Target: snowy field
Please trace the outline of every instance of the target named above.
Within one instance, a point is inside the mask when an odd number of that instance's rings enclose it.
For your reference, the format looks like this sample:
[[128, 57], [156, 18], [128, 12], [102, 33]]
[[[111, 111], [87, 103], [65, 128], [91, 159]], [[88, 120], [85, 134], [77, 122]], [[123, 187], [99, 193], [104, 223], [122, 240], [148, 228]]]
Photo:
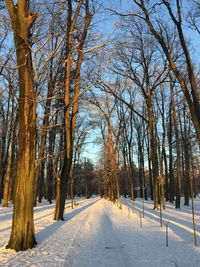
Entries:
[[[127, 199], [123, 199], [123, 207], [122, 211], [115, 205], [106, 200], [97, 198], [93, 198], [88, 200], [80, 200], [78, 206], [73, 210], [71, 210], [69, 201], [66, 205], [65, 222], [56, 222], [52, 220], [54, 208], [54, 204], [50, 205], [46, 203], [40, 204], [34, 211], [36, 235], [38, 243], [37, 247], [28, 251], [16, 253], [11, 250], [6, 250], [4, 247], [9, 238], [11, 226], [12, 207], [6, 208], [0, 208], [0, 266], [30, 266], [34, 267], [39, 266], [57, 267], [55, 266], [84, 267], [152, 267], [167, 267], [176, 266], [183, 267], [200, 266], [200, 199], [195, 200], [197, 239], [198, 246], [193, 245], [193, 237], [191, 207], [183, 207], [179, 210], [175, 210], [172, 204], [167, 204], [167, 208], [163, 213], [163, 228], [160, 227], [159, 211], [152, 210], [153, 206], [151, 201], [145, 201], [145, 216], [142, 220], [142, 229], [140, 223], [140, 215], [142, 212], [142, 201], [138, 199], [134, 203]], [[169, 221], [169, 246], [166, 248], [165, 231], [165, 225]]]

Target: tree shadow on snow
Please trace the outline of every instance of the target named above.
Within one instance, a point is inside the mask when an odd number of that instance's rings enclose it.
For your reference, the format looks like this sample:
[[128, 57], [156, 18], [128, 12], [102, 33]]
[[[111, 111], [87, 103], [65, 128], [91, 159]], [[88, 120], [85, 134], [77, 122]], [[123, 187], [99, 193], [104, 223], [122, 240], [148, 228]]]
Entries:
[[91, 206], [95, 204], [99, 199], [98, 199], [81, 207], [79, 207], [71, 211], [71, 212], [64, 215], [64, 221], [56, 221], [52, 224], [51, 225], [46, 227], [42, 230], [36, 234], [36, 239], [39, 245], [42, 242], [57, 231], [57, 230], [70, 220], [81, 213], [82, 212], [87, 209]]
[[[192, 218], [192, 214], [191, 216], [191, 220], [190, 222], [186, 220], [181, 218], [181, 212], [178, 218], [177, 215], [173, 215], [165, 214], [163, 212], [163, 228], [169, 221], [169, 229], [170, 229], [177, 235], [185, 241], [189, 242], [193, 242], [193, 231]], [[145, 207], [145, 218], [152, 220], [150, 221], [158, 222], [158, 228], [160, 225], [160, 216], [159, 218], [160, 212], [158, 211], [156, 211], [146, 206]], [[142, 206], [140, 207], [134, 205], [134, 210], [140, 214], [142, 214]], [[130, 207], [132, 209], [133, 207], [130, 202], [126, 202], [125, 205]], [[197, 243], [200, 244], [200, 238], [197, 232]], [[197, 231], [200, 229], [196, 229]], [[198, 222], [197, 225], [195, 226], [198, 226]], [[189, 228], [191, 229], [186, 229]]]

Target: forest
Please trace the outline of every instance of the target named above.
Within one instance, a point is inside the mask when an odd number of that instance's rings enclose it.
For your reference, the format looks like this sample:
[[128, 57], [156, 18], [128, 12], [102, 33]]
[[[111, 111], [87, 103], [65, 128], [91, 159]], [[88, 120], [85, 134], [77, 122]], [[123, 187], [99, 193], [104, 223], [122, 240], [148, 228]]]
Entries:
[[[199, 0], [120, 0], [0, 0], [0, 202], [0, 213], [12, 208], [12, 225], [5, 248], [17, 251], [24, 251], [37, 247], [34, 212], [44, 202], [53, 210], [51, 219], [56, 225], [65, 220], [66, 204], [74, 212], [83, 201], [95, 201], [89, 203], [109, 209], [109, 204], [95, 204], [96, 199], [117, 204], [121, 213], [126, 202], [128, 215], [133, 207], [141, 204], [144, 218], [145, 207], [161, 217], [172, 207], [177, 217], [183, 209], [191, 212], [190, 222], [195, 245], [200, 234], [198, 230], [199, 222], [194, 219], [199, 217], [200, 169], [200, 74], [199, 70], [200, 4]], [[113, 266], [109, 264], [96, 266]]]

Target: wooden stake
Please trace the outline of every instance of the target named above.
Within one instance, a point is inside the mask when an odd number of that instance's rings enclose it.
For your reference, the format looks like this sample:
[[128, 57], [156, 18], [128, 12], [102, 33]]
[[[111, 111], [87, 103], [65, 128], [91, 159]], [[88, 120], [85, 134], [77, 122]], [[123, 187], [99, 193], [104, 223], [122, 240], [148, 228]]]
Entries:
[[161, 189], [162, 178], [163, 177], [159, 176], [158, 184], [159, 190], [159, 194], [160, 208], [160, 227], [162, 227], [162, 204]]
[[190, 179], [191, 193], [192, 207], [192, 217], [193, 225], [193, 229], [194, 243], [196, 247], [197, 245], [196, 232], [195, 217], [194, 205], [193, 190], [193, 178]]
[[166, 247], [168, 247], [168, 221], [166, 224]]
[[[143, 219], [144, 217], [144, 202], [145, 198], [144, 193], [145, 195], [145, 189], [144, 184], [142, 188], [143, 192], [143, 202], [142, 200], [143, 204], [142, 206], [143, 210]], [[144, 179], [144, 178], [143, 177], [143, 179]], [[143, 181], [143, 183], [144, 183], [144, 182]]]
[[140, 228], [142, 228], [142, 214], [140, 212]]

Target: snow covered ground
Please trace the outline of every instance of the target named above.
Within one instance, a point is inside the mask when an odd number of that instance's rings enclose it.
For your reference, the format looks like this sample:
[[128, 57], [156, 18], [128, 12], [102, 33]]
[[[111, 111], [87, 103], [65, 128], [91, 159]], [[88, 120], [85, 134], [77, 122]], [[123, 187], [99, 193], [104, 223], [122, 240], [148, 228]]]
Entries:
[[[33, 266], [44, 266], [52, 267], [56, 266], [83, 267], [127, 267], [131, 266], [138, 267], [167, 267], [176, 266], [185, 267], [192, 266], [196, 267], [200, 266], [200, 200], [195, 200], [196, 214], [197, 242], [199, 246], [194, 246], [193, 239], [191, 207], [184, 207], [180, 210], [175, 210], [171, 204], [167, 204], [167, 208], [163, 213], [163, 228], [160, 227], [159, 212], [153, 210], [152, 201], [145, 202], [145, 216], [142, 220], [142, 229], [140, 226], [140, 215], [142, 212], [142, 200], [137, 200], [133, 203], [128, 199], [123, 199], [124, 204], [122, 211], [115, 205], [106, 200], [97, 198], [79, 201], [79, 206], [72, 211], [67, 202], [66, 209], [65, 222], [56, 222], [52, 220], [54, 208], [54, 204], [50, 205], [44, 203], [35, 208], [35, 219], [36, 237], [38, 242], [38, 246], [31, 250], [17, 253], [11, 250], [7, 250], [3, 247], [9, 239], [11, 223], [12, 207], [6, 208], [0, 208], [0, 266]], [[166, 248], [165, 239], [165, 223], [169, 221], [169, 246]]]

